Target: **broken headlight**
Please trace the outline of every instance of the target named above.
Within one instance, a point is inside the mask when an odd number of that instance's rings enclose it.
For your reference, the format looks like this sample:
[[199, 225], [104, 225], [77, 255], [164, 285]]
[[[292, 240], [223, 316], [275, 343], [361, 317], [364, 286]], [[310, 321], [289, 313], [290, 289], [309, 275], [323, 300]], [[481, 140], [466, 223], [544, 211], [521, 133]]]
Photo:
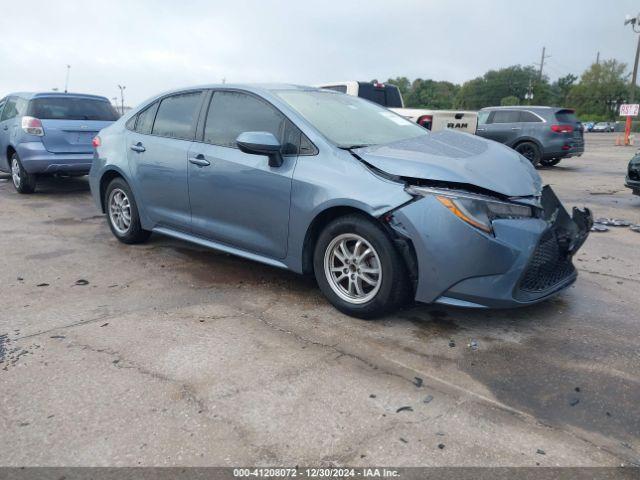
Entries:
[[460, 191], [425, 187], [410, 186], [405, 190], [410, 194], [416, 196], [433, 196], [453, 214], [465, 222], [485, 232], [492, 232], [491, 222], [496, 219], [521, 218], [529, 218], [535, 216], [531, 206], [498, 200], [492, 197]]

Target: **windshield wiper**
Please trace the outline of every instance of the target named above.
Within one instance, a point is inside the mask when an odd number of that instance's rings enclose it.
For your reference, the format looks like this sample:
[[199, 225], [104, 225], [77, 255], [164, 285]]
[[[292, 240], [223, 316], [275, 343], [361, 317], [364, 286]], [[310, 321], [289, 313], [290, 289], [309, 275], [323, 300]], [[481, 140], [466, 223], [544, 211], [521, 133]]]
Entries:
[[339, 146], [338, 148], [345, 150], [350, 150], [355, 149], [368, 147], [373, 145], [367, 144], [353, 144], [355, 145], [343, 146]]

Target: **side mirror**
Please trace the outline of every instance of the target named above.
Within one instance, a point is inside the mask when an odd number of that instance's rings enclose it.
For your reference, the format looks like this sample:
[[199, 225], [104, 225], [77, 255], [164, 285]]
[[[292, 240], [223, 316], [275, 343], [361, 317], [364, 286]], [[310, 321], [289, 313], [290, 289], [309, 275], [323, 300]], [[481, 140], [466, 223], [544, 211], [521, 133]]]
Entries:
[[239, 149], [244, 153], [260, 155], [267, 155], [269, 158], [269, 166], [274, 167], [279, 167], [283, 164], [283, 160], [281, 152], [282, 147], [279, 141], [272, 133], [266, 132], [243, 132], [237, 137], [236, 142]]

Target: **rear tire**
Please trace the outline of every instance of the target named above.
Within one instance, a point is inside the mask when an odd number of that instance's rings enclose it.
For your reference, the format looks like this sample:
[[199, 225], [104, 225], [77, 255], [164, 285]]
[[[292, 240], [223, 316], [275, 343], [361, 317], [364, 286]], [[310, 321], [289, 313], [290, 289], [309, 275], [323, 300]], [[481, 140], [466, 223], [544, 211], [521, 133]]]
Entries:
[[554, 158], [550, 159], [542, 159], [539, 164], [545, 167], [552, 167], [558, 164], [561, 160], [561, 158]]
[[135, 244], [145, 242], [151, 234], [151, 232], [143, 229], [141, 225], [138, 209], [132, 192], [128, 184], [121, 178], [115, 178], [108, 185], [105, 192], [104, 202], [108, 223], [113, 234], [120, 241], [126, 244]]
[[361, 215], [351, 214], [334, 220], [326, 226], [319, 236], [314, 252], [314, 271], [317, 282], [325, 297], [339, 310], [348, 315], [364, 319], [371, 319], [383, 315], [407, 302], [410, 292], [408, 272], [402, 258], [381, 226]]
[[540, 163], [542, 156], [540, 149], [535, 143], [526, 141], [519, 144], [515, 147], [515, 150], [530, 161], [534, 167], [537, 167]]
[[10, 165], [13, 185], [18, 193], [25, 194], [29, 194], [34, 193], [36, 186], [36, 176], [27, 172], [22, 165], [18, 156], [17, 153], [13, 153], [10, 160]]

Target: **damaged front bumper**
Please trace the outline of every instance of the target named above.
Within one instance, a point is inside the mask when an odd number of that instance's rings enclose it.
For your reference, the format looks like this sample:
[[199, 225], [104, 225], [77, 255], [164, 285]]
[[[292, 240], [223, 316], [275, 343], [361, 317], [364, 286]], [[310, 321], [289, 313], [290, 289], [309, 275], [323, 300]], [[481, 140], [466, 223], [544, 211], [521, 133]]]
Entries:
[[432, 196], [422, 197], [396, 210], [387, 216], [388, 224], [401, 236], [410, 241], [417, 266], [415, 274], [415, 300], [427, 303], [438, 303], [480, 308], [504, 308], [537, 303], [574, 283], [577, 273], [571, 259], [585, 241], [593, 223], [591, 211], [574, 208], [572, 217], [568, 214], [549, 186], [543, 189], [540, 200], [541, 212], [536, 218], [513, 218], [493, 220], [493, 233], [484, 232], [460, 220]]

